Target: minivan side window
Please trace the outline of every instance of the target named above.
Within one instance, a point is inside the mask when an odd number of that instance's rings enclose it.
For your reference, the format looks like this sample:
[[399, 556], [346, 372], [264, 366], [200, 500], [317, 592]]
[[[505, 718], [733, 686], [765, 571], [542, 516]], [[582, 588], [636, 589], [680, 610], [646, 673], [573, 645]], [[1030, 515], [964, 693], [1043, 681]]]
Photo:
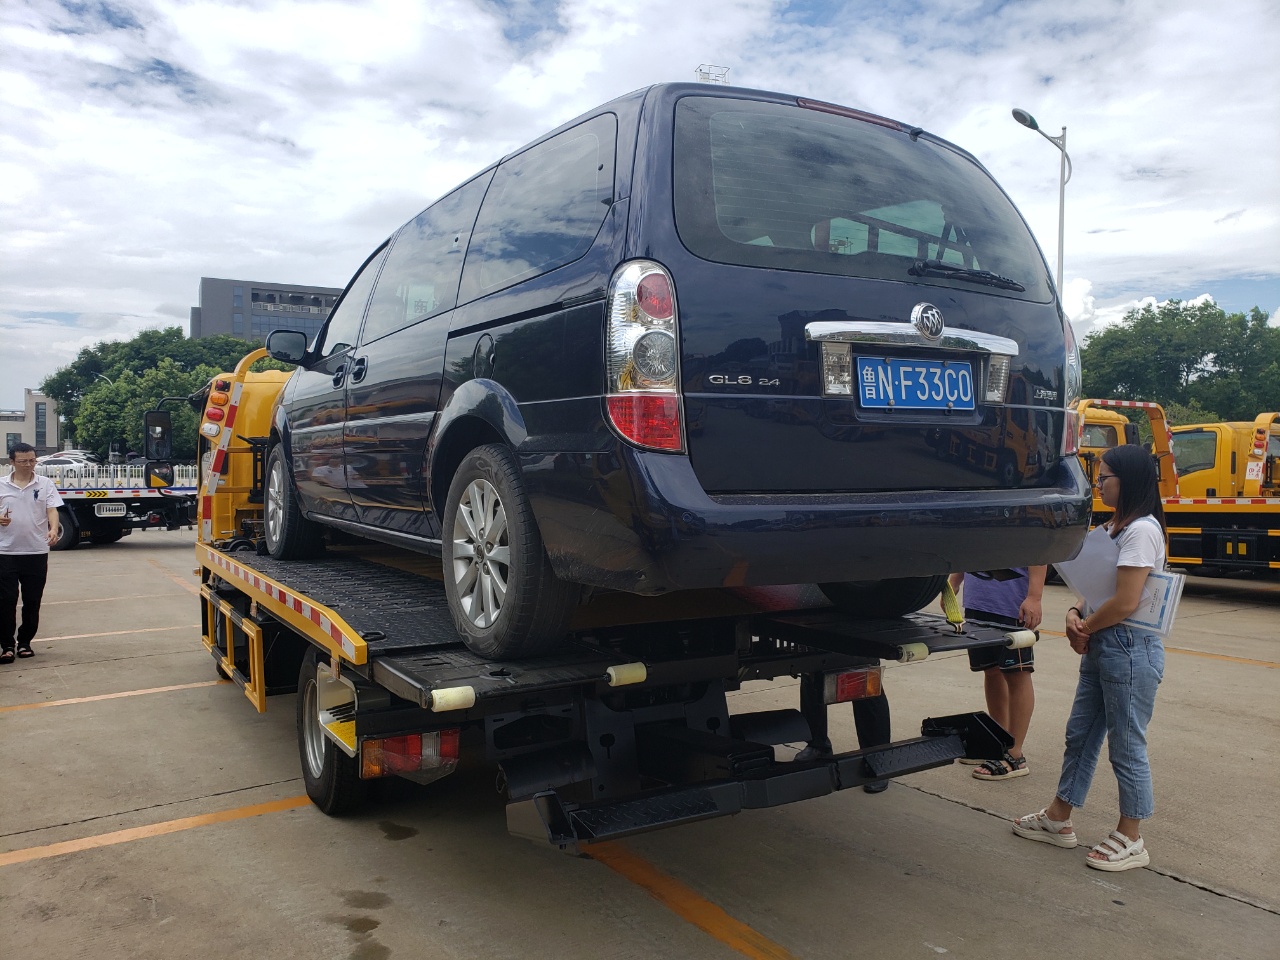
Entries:
[[325, 328], [320, 336], [316, 352], [323, 359], [355, 346], [366, 304], [384, 258], [385, 258], [385, 245], [367, 261], [365, 266], [349, 285], [345, 294], [331, 315]]
[[400, 231], [389, 254], [368, 310], [361, 342], [367, 343], [410, 324], [450, 309], [455, 305], [464, 254], [492, 171], [488, 171], [436, 202]]
[[603, 114], [555, 136], [504, 162], [498, 169], [481, 208], [465, 265], [459, 299], [461, 303], [551, 270], [582, 257], [590, 247], [612, 204], [617, 121], [613, 114]]

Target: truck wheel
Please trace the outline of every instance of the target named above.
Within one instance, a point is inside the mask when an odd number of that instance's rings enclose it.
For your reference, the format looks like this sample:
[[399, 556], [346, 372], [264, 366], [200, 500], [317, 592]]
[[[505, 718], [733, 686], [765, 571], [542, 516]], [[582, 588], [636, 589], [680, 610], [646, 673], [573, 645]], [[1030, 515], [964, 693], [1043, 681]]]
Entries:
[[443, 562], [447, 600], [458, 631], [471, 651], [490, 659], [534, 656], [551, 652], [563, 639], [580, 594], [580, 587], [557, 579], [547, 557], [515, 460], [509, 450], [499, 444], [478, 447], [466, 455], [450, 485], [443, 518]]
[[859, 619], [876, 619], [898, 617], [920, 610], [939, 596], [947, 579], [945, 575], [927, 577], [818, 584], [819, 588], [840, 609]]
[[58, 513], [60, 528], [60, 535], [57, 541], [51, 545], [51, 550], [57, 551], [74, 549], [79, 546], [80, 538], [79, 528], [74, 524], [69, 510], [65, 507], [58, 507]]
[[275, 559], [297, 559], [315, 554], [321, 547], [320, 526], [302, 516], [292, 484], [283, 446], [277, 445], [272, 451], [268, 460], [265, 497], [265, 534], [268, 553]]
[[319, 722], [318, 693], [316, 669], [321, 655], [310, 646], [303, 659], [299, 675], [297, 701], [297, 733], [303, 778], [307, 794], [319, 809], [328, 815], [337, 816], [353, 812], [363, 805], [367, 795], [367, 782], [360, 779], [357, 759], [349, 757], [334, 744], [325, 733]]
[[97, 532], [91, 536], [91, 542], [96, 545], [105, 545], [115, 543], [122, 539], [125, 535], [125, 530], [121, 528], [113, 530]]

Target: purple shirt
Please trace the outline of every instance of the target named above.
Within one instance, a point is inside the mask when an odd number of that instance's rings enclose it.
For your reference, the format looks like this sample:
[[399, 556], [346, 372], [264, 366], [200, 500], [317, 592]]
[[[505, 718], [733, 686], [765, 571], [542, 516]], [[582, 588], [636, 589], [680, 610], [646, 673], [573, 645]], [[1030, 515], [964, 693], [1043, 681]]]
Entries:
[[[962, 602], [966, 609], [1018, 619], [1021, 605], [1028, 595], [1029, 583], [1027, 567], [965, 574], [962, 593]], [[1001, 576], [1017, 575], [1004, 580], [994, 579], [993, 574]]]

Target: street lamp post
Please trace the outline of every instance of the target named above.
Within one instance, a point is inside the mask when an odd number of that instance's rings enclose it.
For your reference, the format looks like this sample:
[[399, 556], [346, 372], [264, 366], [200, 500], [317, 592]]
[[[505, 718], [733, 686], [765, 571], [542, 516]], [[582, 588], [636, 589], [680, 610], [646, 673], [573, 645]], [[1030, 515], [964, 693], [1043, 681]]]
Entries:
[[1056, 281], [1059, 297], [1062, 296], [1065, 195], [1065, 186], [1071, 176], [1071, 162], [1066, 149], [1066, 126], [1062, 127], [1061, 135], [1057, 137], [1050, 136], [1042, 131], [1034, 117], [1028, 112], [1019, 108], [1014, 108], [1011, 113], [1016, 121], [1040, 134], [1060, 151], [1059, 219], [1058, 228], [1057, 269]]
[[106, 381], [110, 385], [114, 385], [112, 380], [103, 374], [99, 373], [95, 373], [94, 376], [99, 379]]

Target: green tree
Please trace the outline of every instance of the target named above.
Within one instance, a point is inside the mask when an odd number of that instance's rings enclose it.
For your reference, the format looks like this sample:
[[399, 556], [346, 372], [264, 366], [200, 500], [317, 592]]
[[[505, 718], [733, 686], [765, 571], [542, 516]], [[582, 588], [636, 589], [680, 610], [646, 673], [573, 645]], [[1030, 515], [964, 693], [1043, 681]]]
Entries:
[[1120, 323], [1092, 333], [1081, 347], [1085, 395], [1091, 397], [1156, 401], [1165, 407], [1186, 408], [1208, 417], [1213, 411], [1230, 420], [1252, 419], [1258, 412], [1280, 408], [1280, 328], [1268, 327], [1268, 315], [1256, 307], [1247, 314], [1229, 314], [1212, 302], [1189, 304], [1174, 300], [1128, 312]]
[[[58, 402], [60, 414], [67, 420], [79, 446], [105, 454], [114, 440], [141, 436], [141, 414], [132, 421], [103, 419], [114, 415], [123, 415], [123, 404], [132, 403], [132, 394], [111, 389], [118, 384], [146, 384], [150, 403], [140, 409], [151, 409], [162, 396], [187, 395], [200, 388], [215, 373], [232, 370], [240, 359], [260, 344], [225, 335], [189, 339], [178, 326], [157, 330], [147, 330], [126, 341], [105, 341], [81, 350], [75, 361], [44, 379], [40, 390]], [[254, 365], [254, 369], [292, 369], [287, 365], [267, 358]], [[165, 377], [148, 379], [147, 373], [160, 370], [167, 360]], [[179, 444], [179, 419], [175, 413], [175, 445]], [[185, 376], [197, 371], [205, 371], [195, 379]], [[194, 426], [190, 445], [194, 451]], [[83, 422], [89, 432], [80, 431]], [[135, 442], [131, 448], [142, 450]], [[179, 384], [192, 384], [184, 389]]]
[[1201, 406], [1199, 402], [1194, 398], [1186, 404], [1182, 404], [1172, 401], [1167, 405], [1162, 405], [1169, 426], [1179, 426], [1220, 422], [1224, 419], [1216, 413]]
[[[165, 396], [187, 396], [204, 386], [213, 376], [222, 371], [221, 367], [201, 365], [192, 370], [183, 370], [172, 358], [162, 358], [156, 366], [139, 374], [126, 369], [111, 384], [101, 380], [83, 396], [76, 419], [76, 435], [85, 448], [101, 451], [109, 449], [113, 443], [122, 440], [127, 450], [143, 451], [143, 415]], [[199, 425], [195, 411], [187, 404], [171, 404], [166, 407], [172, 414], [174, 460], [193, 460], [196, 455], [196, 433]]]

